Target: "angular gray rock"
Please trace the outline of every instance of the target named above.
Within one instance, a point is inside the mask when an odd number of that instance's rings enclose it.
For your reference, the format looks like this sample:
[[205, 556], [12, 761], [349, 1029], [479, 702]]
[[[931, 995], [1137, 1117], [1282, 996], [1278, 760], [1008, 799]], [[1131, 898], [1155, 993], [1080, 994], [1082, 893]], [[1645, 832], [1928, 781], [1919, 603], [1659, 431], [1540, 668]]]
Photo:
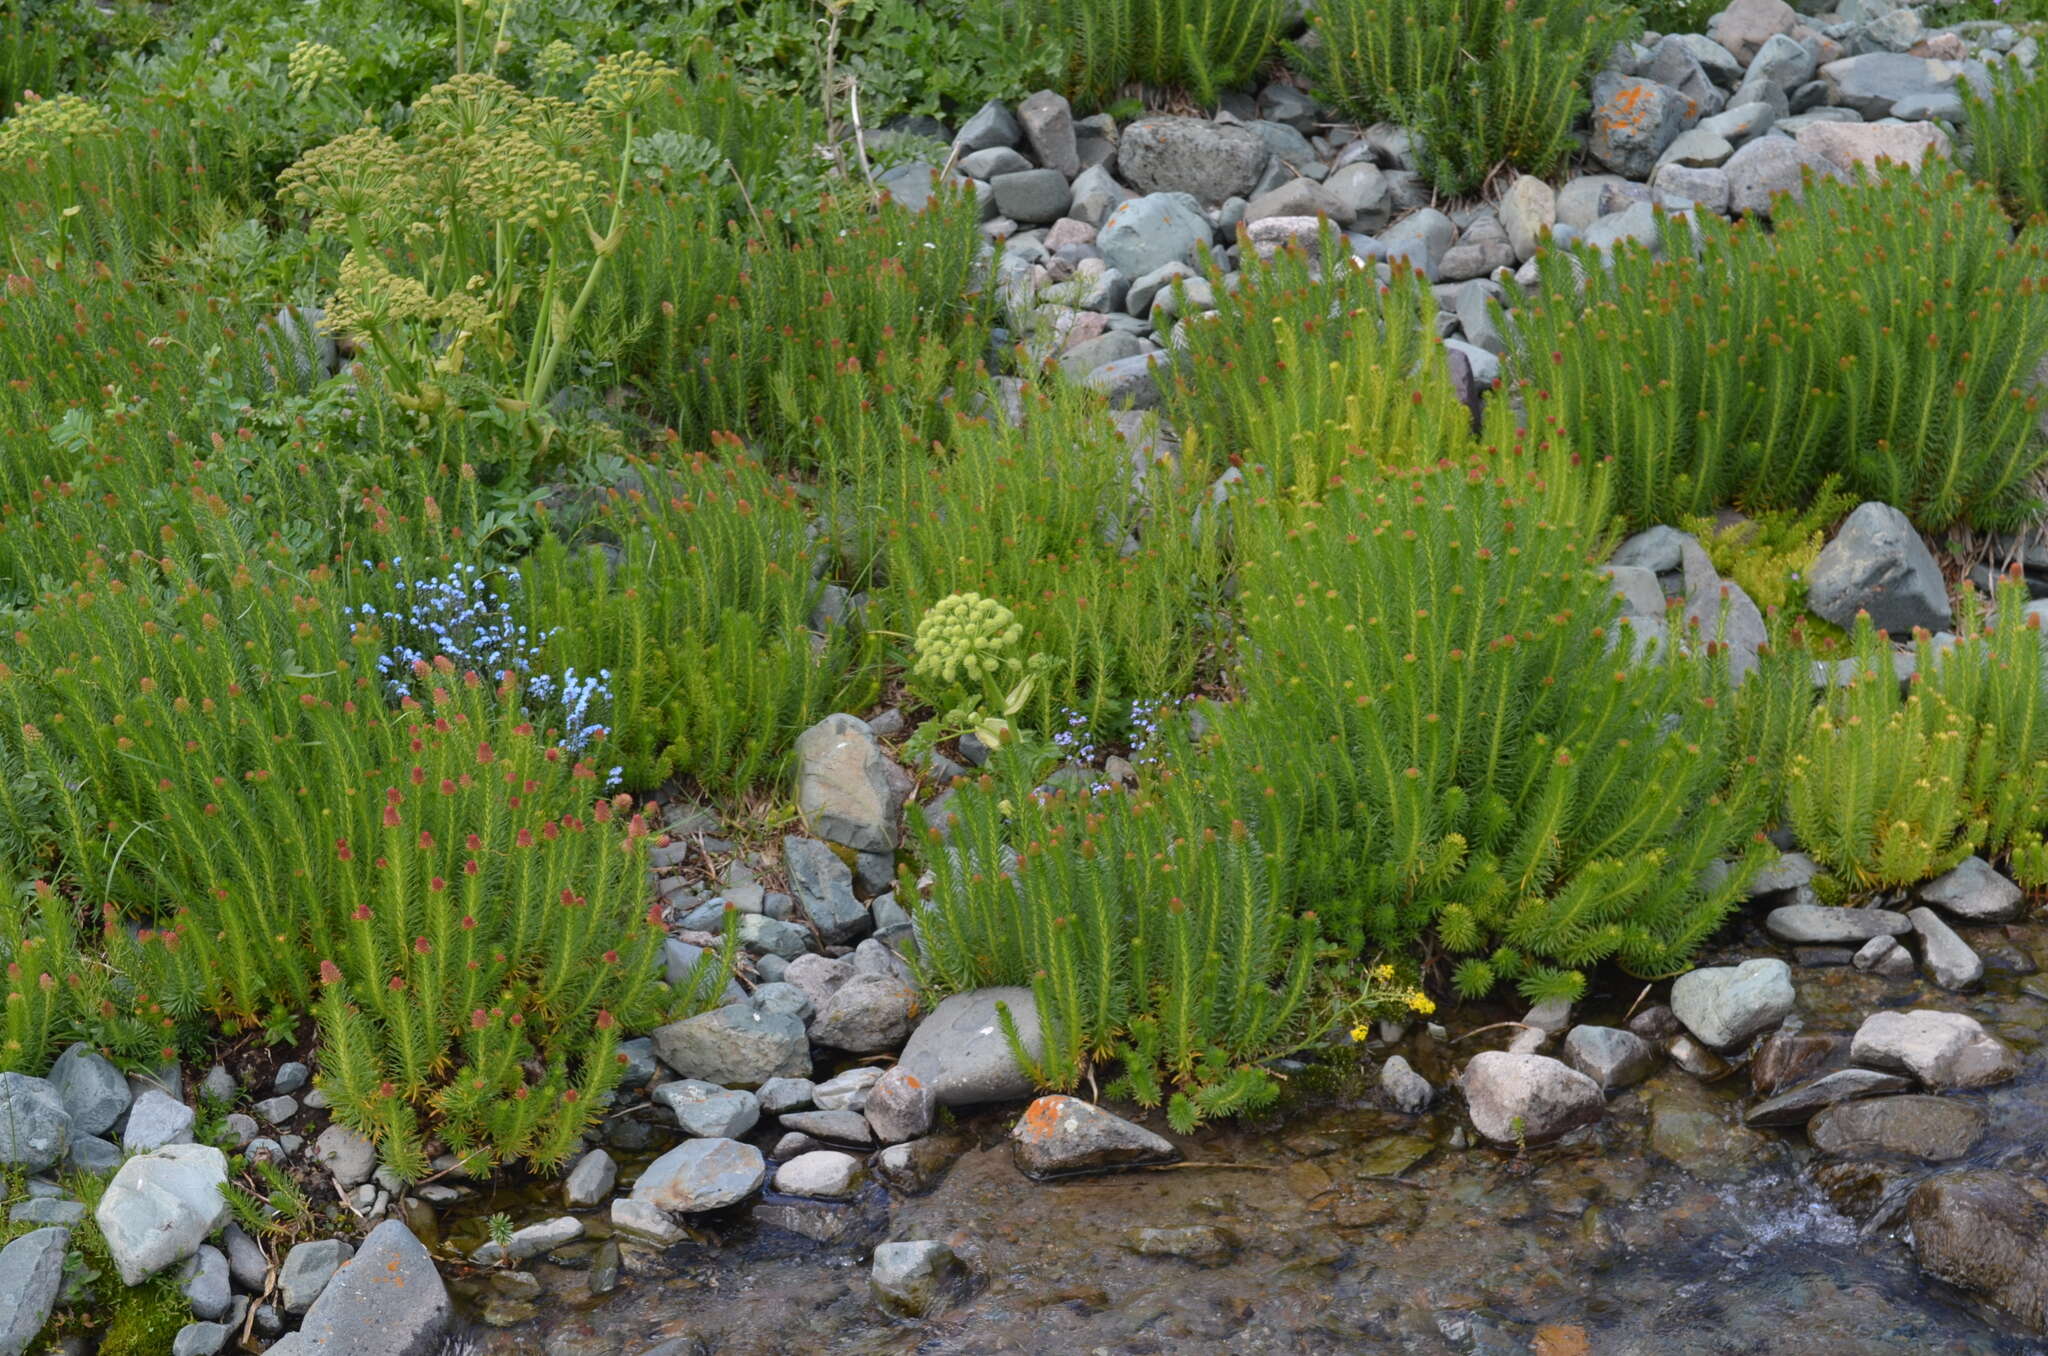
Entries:
[[123, 1130], [122, 1147], [128, 1154], [146, 1152], [168, 1145], [192, 1143], [195, 1120], [194, 1109], [159, 1089], [150, 1088], [135, 1099]]
[[1130, 279], [1141, 279], [1169, 264], [1198, 265], [1202, 249], [1214, 240], [1211, 225], [1194, 198], [1184, 193], [1155, 193], [1122, 201], [1114, 206], [1100, 225], [1096, 243], [1108, 265]]
[[64, 1259], [69, 1247], [70, 1230], [59, 1227], [46, 1227], [26, 1233], [0, 1248], [0, 1356], [23, 1356], [46, 1323], [63, 1284]]
[[287, 1254], [278, 1271], [278, 1300], [286, 1313], [298, 1316], [306, 1313], [345, 1263], [354, 1256], [354, 1247], [339, 1239], [326, 1239], [297, 1244]]
[[209, 1321], [221, 1320], [226, 1315], [232, 1298], [228, 1265], [225, 1256], [217, 1249], [209, 1245], [201, 1245], [183, 1264], [179, 1278], [179, 1288], [196, 1318]]
[[1382, 171], [1370, 162], [1361, 161], [1352, 163], [1332, 172], [1320, 187], [1338, 204], [1345, 215], [1331, 214], [1359, 231], [1377, 232], [1387, 224], [1392, 209], [1389, 185]]
[[1949, 1283], [1980, 1294], [2036, 1332], [2048, 1328], [2048, 1211], [2035, 1184], [2015, 1173], [1983, 1170], [1947, 1173], [1931, 1177], [1914, 1189], [1906, 1205], [1916, 1259], [1923, 1270]]
[[1911, 953], [1892, 935], [1872, 938], [1861, 946], [1852, 958], [1852, 964], [1855, 969], [1874, 973], [1887, 977], [1901, 977], [1912, 974], [1916, 967]]
[[788, 1078], [773, 1078], [762, 1084], [756, 1094], [761, 1110], [774, 1116], [812, 1106], [815, 1086], [810, 1079]]
[[756, 1192], [767, 1179], [766, 1161], [758, 1149], [732, 1139], [692, 1139], [657, 1158], [641, 1174], [630, 1194], [632, 1199], [672, 1213], [693, 1213], [717, 1209], [737, 1203]]
[[1387, 260], [1402, 259], [1429, 281], [1438, 281], [1444, 257], [1456, 243], [1458, 230], [1449, 217], [1433, 208], [1423, 208], [1402, 218], [1379, 235]]
[[1818, 72], [1830, 84], [1829, 101], [1836, 106], [1849, 108], [1869, 122], [1893, 115], [1901, 104], [1955, 97], [1955, 86], [1964, 70], [1960, 64], [1891, 52], [1870, 52], [1826, 63]]
[[1906, 915], [1885, 909], [1840, 907], [1812, 904], [1788, 904], [1772, 910], [1765, 918], [1765, 928], [1773, 938], [1791, 945], [1834, 945], [1865, 942], [1874, 938], [1902, 936], [1912, 931], [1912, 924]]
[[657, 1028], [650, 1034], [661, 1061], [680, 1075], [727, 1087], [753, 1088], [774, 1077], [808, 1077], [811, 1070], [808, 1039], [801, 1021], [783, 1013], [761, 1013], [743, 1005], [732, 1005]]
[[1265, 139], [1247, 128], [1202, 119], [1168, 116], [1143, 117], [1124, 128], [1119, 138], [1117, 156], [1118, 178], [1140, 193], [1183, 192], [1213, 207], [1232, 197], [1251, 198], [1272, 155]]
[[1013, 1156], [1020, 1171], [1035, 1179], [1178, 1161], [1181, 1152], [1163, 1137], [1078, 1098], [1057, 1094], [1037, 1098], [1025, 1111], [1010, 1133]]
[[1851, 1057], [1859, 1065], [1911, 1073], [1932, 1089], [1950, 1090], [1989, 1086], [2015, 1077], [2021, 1064], [2017, 1055], [2008, 1045], [1986, 1032], [1976, 1019], [1960, 1013], [1916, 1009], [1907, 1011], [1880, 1011], [1866, 1018], [1852, 1038]]
[[673, 1221], [665, 1211], [647, 1202], [622, 1197], [613, 1199], [610, 1209], [610, 1220], [615, 1232], [623, 1238], [664, 1248], [682, 1240], [686, 1231]]
[[1699, 968], [1679, 977], [1673, 984], [1671, 999], [1672, 1012], [1693, 1036], [1716, 1051], [1727, 1051], [1778, 1025], [1797, 1004], [1789, 967], [1777, 958], [1758, 958], [1736, 966]]
[[1982, 1138], [1987, 1120], [1983, 1109], [1958, 1099], [1909, 1094], [1841, 1102], [1817, 1114], [1807, 1128], [1810, 1141], [1822, 1152], [1842, 1157], [1864, 1157], [1883, 1154], [1915, 1157], [1929, 1162], [1946, 1162], [1962, 1157]]
[[229, 1211], [221, 1190], [227, 1180], [227, 1162], [220, 1150], [209, 1146], [186, 1143], [169, 1145], [129, 1159], [113, 1177], [94, 1214], [124, 1285], [135, 1285], [193, 1255], [207, 1237], [225, 1223]]
[[[909, 775], [895, 763], [865, 722], [844, 712], [825, 717], [798, 736], [795, 746], [798, 770], [798, 807], [809, 830], [821, 838], [865, 852], [892, 852], [898, 846], [904, 804], [913, 786]], [[1060, 184], [1060, 208], [1042, 220], [1054, 220], [1065, 207], [1065, 183]]]
[[1799, 26], [1799, 13], [1783, 0], [1735, 0], [1709, 21], [1707, 36], [1731, 53], [1737, 62], [1747, 65], [1753, 62], [1762, 46], [1774, 35], [1789, 35]]
[[447, 1291], [430, 1255], [403, 1223], [386, 1219], [369, 1232], [357, 1253], [329, 1282], [306, 1315], [298, 1334], [307, 1353], [348, 1352], [352, 1356], [436, 1356], [453, 1314]]
[[1396, 1054], [1391, 1056], [1382, 1064], [1380, 1072], [1380, 1087], [1391, 1106], [1404, 1114], [1418, 1115], [1427, 1110], [1434, 1100], [1435, 1090], [1425, 1077], [1416, 1071], [1402, 1055]]
[[847, 1109], [787, 1113], [778, 1119], [783, 1127], [816, 1140], [867, 1147], [874, 1143], [873, 1131], [861, 1112]]
[[1852, 628], [1858, 611], [1868, 612], [1874, 625], [1900, 640], [1909, 637], [1916, 626], [1931, 631], [1951, 629], [1952, 617], [1947, 588], [1937, 563], [1909, 519], [1895, 507], [1867, 501], [1850, 514], [1833, 540], [1823, 548], [1808, 578], [1808, 604], [1814, 612], [1839, 627]]
[[862, 1111], [877, 1142], [886, 1145], [899, 1143], [918, 1138], [929, 1132], [935, 1119], [937, 1105], [931, 1089], [916, 1075], [899, 1065], [888, 1070], [868, 1092]]
[[1605, 1098], [1597, 1082], [1558, 1060], [1540, 1054], [1487, 1051], [1474, 1056], [1466, 1066], [1460, 1081], [1474, 1126], [1485, 1138], [1500, 1144], [1539, 1144], [1596, 1122], [1604, 1115]]
[[1594, 158], [1615, 173], [1634, 180], [1646, 180], [1664, 151], [1701, 113], [1698, 102], [1680, 91], [1653, 79], [1624, 76], [1605, 70], [1595, 77], [1592, 88], [1591, 136], [1587, 148]]
[[861, 1160], [849, 1154], [833, 1150], [815, 1150], [797, 1156], [782, 1164], [774, 1173], [773, 1184], [776, 1191], [786, 1195], [832, 1200], [846, 1200], [858, 1192], [864, 1175]]
[[1803, 1125], [1822, 1111], [1838, 1103], [1909, 1090], [1912, 1082], [1901, 1075], [1872, 1070], [1851, 1068], [1831, 1072], [1797, 1085], [1750, 1107], [1744, 1112], [1744, 1124], [1753, 1127], [1773, 1127]]
[[1015, 1025], [1021, 1045], [1035, 1058], [1043, 1057], [1043, 1042], [1032, 992], [1028, 988], [1013, 986], [976, 990], [946, 997], [917, 1027], [902, 1052], [897, 1066], [917, 1076], [931, 1091], [939, 1106], [959, 1106], [1024, 1097], [1033, 1090], [1029, 1079], [1018, 1066], [999, 1022], [998, 1005], [1006, 1007]]
[[1943, 989], [1966, 990], [1981, 981], [1984, 971], [1983, 960], [1933, 910], [1923, 906], [1912, 910], [1907, 914], [1920, 941], [1922, 963], [1929, 976]]
[[754, 1010], [766, 1013], [782, 1013], [807, 1023], [815, 1015], [816, 1007], [807, 993], [797, 986], [784, 982], [771, 982], [760, 985], [746, 1000]]
[[60, 1092], [51, 1082], [16, 1072], [0, 1073], [0, 1166], [12, 1167], [28, 1174], [41, 1173], [64, 1159], [72, 1139], [72, 1122]]
[[963, 153], [978, 151], [1000, 146], [1015, 147], [1022, 138], [1022, 131], [1007, 106], [996, 100], [990, 100], [964, 123], [953, 144]]
[[1773, 197], [1788, 193], [1797, 198], [1803, 194], [1803, 176], [1808, 173], [1821, 177], [1847, 179], [1845, 173], [1828, 159], [1799, 145], [1789, 137], [1773, 135], [1756, 138], [1739, 147], [1723, 167], [1729, 178], [1730, 191], [1729, 210], [1736, 215], [1769, 215]]
[[754, 1093], [725, 1087], [697, 1079], [685, 1079], [656, 1086], [650, 1096], [670, 1109], [685, 1135], [701, 1138], [737, 1138], [753, 1128], [760, 1118], [761, 1106]]
[[1972, 856], [1948, 872], [1918, 887], [1917, 894], [1924, 901], [1938, 907], [1951, 916], [1972, 923], [2008, 922], [2020, 917], [2023, 895], [2019, 887], [1995, 870], [1979, 857]]
[[870, 1273], [870, 1290], [880, 1308], [900, 1318], [919, 1318], [929, 1311], [947, 1279], [960, 1269], [956, 1255], [943, 1243], [927, 1240], [882, 1243], [875, 1248]]
[[53, 1064], [47, 1079], [56, 1089], [70, 1119], [70, 1133], [74, 1136], [103, 1136], [130, 1107], [132, 1097], [124, 1075], [89, 1045], [81, 1042], [68, 1047]]
[[867, 909], [853, 894], [851, 868], [822, 841], [790, 834], [783, 839], [783, 857], [792, 890], [812, 924], [827, 944], [841, 944], [853, 941], [873, 930], [873, 920]]
[[564, 1203], [573, 1209], [592, 1207], [602, 1202], [611, 1194], [617, 1179], [617, 1164], [603, 1148], [597, 1148], [579, 1158], [564, 1180]]
[[[215, 1356], [223, 1349], [230, 1334], [230, 1329], [224, 1324], [212, 1322], [193, 1322], [182, 1326], [172, 1341], [171, 1356]], [[274, 1352], [280, 1349], [281, 1344], [269, 1349]]]
[[1058, 220], [1065, 215], [1072, 201], [1068, 182], [1056, 169], [1032, 168], [998, 176], [990, 182], [997, 212], [1026, 226], [1047, 225]]
[[338, 1122], [333, 1122], [314, 1141], [314, 1160], [334, 1177], [344, 1189], [352, 1189], [371, 1180], [377, 1169], [377, 1154], [374, 1144], [361, 1134]]
[[1133, 197], [1103, 166], [1097, 165], [1083, 170], [1071, 183], [1069, 217], [1100, 230], [1117, 207]]
[[1064, 97], [1050, 90], [1041, 90], [1028, 96], [1017, 106], [1016, 117], [1022, 128], [1024, 136], [1039, 164], [1058, 173], [1067, 181], [1082, 173], [1071, 106]]
[[919, 1000], [914, 986], [893, 975], [856, 974], [832, 994], [811, 1025], [810, 1038], [819, 1045], [856, 1054], [871, 1054], [899, 1049], [911, 1033]]
[[821, 1009], [835, 991], [855, 973], [851, 961], [844, 958], [833, 958], [810, 952], [793, 959], [783, 974], [782, 982], [800, 989], [810, 1000], [814, 1009]]
[[1569, 1066], [1591, 1078], [1605, 1092], [1611, 1092], [1638, 1084], [1656, 1070], [1658, 1061], [1656, 1049], [1634, 1033], [1622, 1029], [1581, 1024], [1571, 1029], [1564, 1038], [1562, 1057]]
[[851, 1068], [813, 1087], [812, 1105], [821, 1110], [862, 1110], [869, 1094], [882, 1075], [882, 1070], [869, 1066]]

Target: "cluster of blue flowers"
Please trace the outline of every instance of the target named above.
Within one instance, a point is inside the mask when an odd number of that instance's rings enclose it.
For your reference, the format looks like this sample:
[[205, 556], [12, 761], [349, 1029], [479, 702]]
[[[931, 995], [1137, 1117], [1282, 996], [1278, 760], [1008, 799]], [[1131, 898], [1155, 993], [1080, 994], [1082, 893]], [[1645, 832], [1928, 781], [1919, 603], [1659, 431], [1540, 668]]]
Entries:
[[1081, 765], [1091, 764], [1096, 753], [1087, 716], [1081, 711], [1063, 707], [1060, 713], [1065, 726], [1052, 735], [1051, 743], [1067, 759]]
[[[558, 745], [568, 752], [581, 753], [608, 729], [601, 718], [612, 704], [609, 670], [582, 677], [571, 667], [558, 675], [534, 672], [542, 648], [554, 632], [537, 635], [515, 618], [506, 602], [477, 567], [458, 562], [443, 576], [414, 580], [400, 577], [397, 586], [407, 601], [402, 610], [381, 612], [366, 602], [360, 612], [385, 624], [393, 640], [378, 662], [380, 674], [395, 691], [409, 688], [416, 665], [442, 655], [458, 668], [494, 678], [509, 672], [520, 677], [528, 699], [542, 709], [559, 708], [564, 735]], [[506, 591], [517, 591], [520, 581], [516, 569], [504, 572]], [[608, 771], [607, 788], [619, 786], [624, 770], [617, 766]], [[395, 571], [403, 561], [395, 557], [391, 563]]]

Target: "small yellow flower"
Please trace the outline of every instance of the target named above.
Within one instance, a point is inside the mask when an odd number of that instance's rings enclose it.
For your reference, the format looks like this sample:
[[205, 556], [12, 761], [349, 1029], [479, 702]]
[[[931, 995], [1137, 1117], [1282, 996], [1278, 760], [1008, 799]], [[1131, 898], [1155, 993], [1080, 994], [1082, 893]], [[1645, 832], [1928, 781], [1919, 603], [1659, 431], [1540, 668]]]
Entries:
[[1362, 1025], [1357, 1025], [1350, 1029], [1350, 1038], [1355, 1043], [1364, 1043], [1369, 1036], [1369, 1027]]
[[1395, 968], [1390, 964], [1382, 964], [1374, 968], [1372, 975], [1375, 980], [1382, 983], [1390, 982], [1395, 977]]
[[1434, 1013], [1436, 1006], [1432, 1000], [1420, 990], [1410, 992], [1406, 999], [1406, 1003], [1411, 1010], [1420, 1015], [1428, 1015]]

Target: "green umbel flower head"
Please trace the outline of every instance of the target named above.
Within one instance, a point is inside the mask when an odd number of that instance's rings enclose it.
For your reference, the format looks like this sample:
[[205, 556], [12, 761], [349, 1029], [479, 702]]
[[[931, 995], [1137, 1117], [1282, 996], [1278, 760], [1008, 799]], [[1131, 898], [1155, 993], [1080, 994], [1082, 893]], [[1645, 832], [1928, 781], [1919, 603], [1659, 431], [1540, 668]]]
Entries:
[[1010, 653], [1022, 638], [1023, 629], [1010, 610], [997, 601], [972, 592], [950, 595], [936, 602], [919, 621], [914, 642], [914, 675], [950, 684], [958, 682], [980, 683], [1001, 673], [1020, 671], [1022, 662]]
[[21, 104], [13, 117], [0, 124], [0, 165], [58, 148], [73, 148], [82, 142], [113, 136], [114, 125], [99, 107], [74, 94], [62, 94], [48, 99], [32, 99]]
[[648, 105], [676, 75], [676, 70], [643, 51], [635, 50], [605, 57], [585, 83], [584, 92], [587, 101], [601, 111], [612, 114], [636, 112]]
[[327, 44], [310, 41], [302, 41], [295, 45], [288, 58], [288, 74], [292, 89], [302, 97], [325, 85], [338, 84], [343, 81], [346, 71], [346, 61], [337, 50]]
[[376, 222], [391, 214], [394, 208], [409, 206], [418, 191], [403, 149], [378, 126], [364, 126], [309, 151], [279, 177], [279, 200], [288, 206], [316, 211], [316, 230], [345, 231], [351, 221]]

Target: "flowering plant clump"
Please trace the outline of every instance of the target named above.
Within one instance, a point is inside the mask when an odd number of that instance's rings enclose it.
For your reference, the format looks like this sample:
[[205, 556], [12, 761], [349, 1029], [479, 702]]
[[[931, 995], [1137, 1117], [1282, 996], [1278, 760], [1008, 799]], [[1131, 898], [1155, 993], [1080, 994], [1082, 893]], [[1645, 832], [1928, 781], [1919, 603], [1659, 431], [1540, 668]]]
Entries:
[[1015, 653], [1024, 629], [1009, 609], [996, 600], [971, 592], [945, 596], [929, 608], [917, 624], [911, 673], [938, 700], [953, 703], [939, 718], [924, 723], [913, 737], [912, 747], [924, 752], [943, 740], [970, 733], [990, 748], [1009, 742], [1015, 736], [1010, 722], [1029, 701], [1041, 674], [1053, 664], [1050, 656], [1037, 654], [1024, 658]]
[[0, 165], [9, 165], [20, 159], [50, 154], [59, 149], [71, 149], [90, 141], [112, 137], [116, 128], [103, 109], [79, 96], [66, 93], [47, 99], [32, 97], [24, 101], [13, 115], [0, 124]]
[[295, 45], [287, 60], [288, 76], [295, 93], [306, 96], [323, 87], [340, 83], [346, 74], [346, 61], [336, 49], [324, 43], [302, 40]]

